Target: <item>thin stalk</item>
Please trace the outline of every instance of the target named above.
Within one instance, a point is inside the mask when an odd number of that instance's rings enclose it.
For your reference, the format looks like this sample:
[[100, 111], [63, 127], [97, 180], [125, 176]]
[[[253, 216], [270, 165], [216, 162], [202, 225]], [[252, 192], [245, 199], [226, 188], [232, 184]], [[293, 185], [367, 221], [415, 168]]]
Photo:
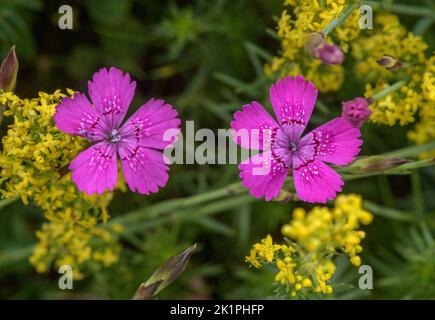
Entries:
[[405, 163], [396, 167], [390, 169], [366, 173], [356, 174], [341, 174], [343, 180], [347, 181], [359, 179], [369, 177], [380, 175], [405, 175], [410, 174], [413, 170], [426, 167], [434, 166], [435, 163], [433, 159], [425, 159], [427, 160], [422, 160]]
[[[242, 186], [241, 182], [236, 182], [222, 188], [197, 195], [185, 198], [174, 199], [147, 207], [138, 209], [124, 215], [112, 219], [108, 224], [115, 223], [128, 224], [147, 219], [156, 218], [167, 213], [189, 208], [198, 207], [203, 204], [227, 197], [243, 194], [249, 191]], [[342, 174], [343, 179], [349, 181], [379, 175], [386, 175], [409, 174], [411, 170], [435, 165], [432, 159], [427, 160], [422, 160], [405, 163], [392, 169], [381, 171], [359, 174]], [[427, 148], [435, 148], [435, 142], [423, 145], [406, 148], [406, 151], [398, 150], [392, 152], [388, 155], [394, 154], [394, 156], [399, 156], [403, 153], [407, 156], [415, 156]], [[292, 177], [288, 177], [285, 184], [292, 183]]]
[[20, 198], [18, 197], [11, 197], [13, 198], [8, 198], [0, 200], [0, 210], [4, 209], [3, 208], [16, 201]]
[[233, 209], [247, 204], [256, 200], [257, 199], [249, 195], [241, 195], [236, 197], [219, 200], [200, 207], [186, 209], [174, 211], [171, 214], [160, 217], [156, 219], [149, 220], [142, 223], [135, 222], [131, 222], [124, 225], [130, 232], [137, 232], [142, 231], [168, 223], [176, 223], [188, 221], [215, 214], [224, 211]]
[[243, 188], [241, 182], [236, 182], [222, 188], [186, 198], [175, 199], [164, 202], [148, 207], [132, 211], [127, 215], [114, 218], [108, 223], [127, 223], [130, 221], [135, 221], [140, 218], [147, 216], [151, 218], [172, 210], [178, 210], [195, 206], [227, 196], [242, 194], [246, 189]]
[[413, 199], [414, 204], [414, 208], [418, 217], [421, 218], [423, 217], [425, 209], [424, 208], [424, 199], [421, 188], [421, 181], [420, 176], [418, 171], [414, 171], [411, 175], [411, 184]]
[[394, 209], [389, 207], [385, 207], [364, 199], [363, 203], [363, 207], [374, 214], [378, 216], [394, 220], [406, 222], [416, 222], [416, 220], [415, 216], [409, 213], [400, 211], [401, 210]]
[[35, 246], [34, 244], [20, 248], [17, 248], [11, 249], [7, 251], [1, 251], [0, 254], [0, 266], [3, 267], [14, 264], [25, 259], [30, 256]]
[[336, 27], [337, 27], [341, 26], [353, 11], [357, 6], [358, 5], [355, 1], [355, 3], [349, 4], [345, 9], [340, 16], [332, 20], [322, 31], [325, 37]]
[[370, 96], [370, 100], [378, 100], [383, 98], [391, 93], [396, 91], [400, 89], [402, 87], [407, 84], [408, 80], [409, 79], [403, 79], [405, 80], [401, 80], [390, 86], [376, 93], [371, 97]]
[[397, 157], [401, 157], [403, 158], [416, 156], [421, 153], [427, 151], [434, 150], [435, 148], [435, 141], [432, 141], [427, 143], [419, 145], [416, 145], [385, 153], [383, 154], [386, 156]]
[[385, 9], [393, 12], [397, 14], [410, 15], [426, 17], [435, 18], [435, 11], [433, 8], [422, 6], [418, 6], [403, 4], [395, 4], [384, 6], [382, 3], [374, 1], [364, 1], [364, 4], [368, 4], [375, 9]]

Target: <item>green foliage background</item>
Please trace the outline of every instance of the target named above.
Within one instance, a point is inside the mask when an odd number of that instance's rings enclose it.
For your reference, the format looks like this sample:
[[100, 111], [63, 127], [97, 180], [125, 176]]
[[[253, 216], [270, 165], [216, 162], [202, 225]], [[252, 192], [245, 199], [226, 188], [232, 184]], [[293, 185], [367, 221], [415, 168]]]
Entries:
[[[276, 28], [274, 18], [283, 10], [280, 0], [207, 0], [185, 1], [100, 0], [84, 1], [2, 0], [0, 4], [0, 56], [4, 56], [14, 43], [21, 63], [16, 93], [23, 97], [34, 97], [39, 90], [47, 92], [66, 87], [86, 92], [87, 81], [98, 68], [112, 65], [132, 74], [138, 81], [138, 88], [131, 112], [150, 97], [163, 97], [178, 109], [183, 120], [194, 120], [197, 128], [228, 128], [233, 114], [243, 104], [255, 99], [268, 105], [267, 99], [269, 82], [263, 75], [263, 64], [279, 50], [279, 43], [266, 31]], [[17, 299], [30, 298], [44, 299], [87, 298], [130, 298], [140, 283], [147, 279], [164, 260], [196, 242], [199, 246], [185, 273], [174, 283], [159, 294], [159, 298], [273, 298], [273, 272], [266, 270], [251, 270], [244, 261], [250, 245], [268, 233], [279, 235], [280, 226], [290, 219], [294, 203], [266, 203], [240, 194], [220, 203], [217, 209], [207, 209], [208, 203], [169, 215], [160, 220], [151, 217], [138, 224], [131, 241], [125, 241], [120, 262], [113, 266], [75, 283], [73, 291], [59, 291], [57, 282], [59, 274], [38, 275], [26, 259], [35, 240], [35, 232], [43, 221], [39, 209], [16, 202], [0, 208], [0, 297]], [[376, 216], [373, 224], [367, 228], [367, 237], [364, 241], [363, 262], [373, 265], [376, 287], [371, 291], [360, 291], [357, 286], [358, 272], [344, 258], [338, 261], [339, 269], [334, 279], [336, 286], [335, 298], [435, 298], [435, 245], [433, 239], [435, 228], [435, 171], [430, 167], [406, 176], [379, 176], [345, 183], [344, 193], [360, 193], [364, 198], [396, 212], [400, 210], [419, 217], [416, 223]], [[237, 165], [173, 165], [168, 185], [157, 194], [147, 197], [128, 192], [116, 194], [109, 210], [113, 218], [121, 217], [134, 210], [146, 210], [150, 205], [176, 198], [184, 198], [220, 188], [238, 180]], [[363, 128], [364, 146], [362, 154], [378, 154], [407, 146], [406, 128], [370, 125]], [[349, 99], [362, 93], [364, 84], [350, 79], [337, 94], [324, 97], [329, 108], [328, 115], [315, 109], [313, 119], [314, 126], [341, 113], [341, 99]], [[59, 5], [70, 4], [74, 11], [74, 30], [60, 30], [57, 25]], [[401, 20], [410, 30], [420, 21], [418, 16], [401, 16]], [[434, 23], [424, 38], [434, 50], [435, 34]], [[414, 1], [430, 7], [432, 1]], [[311, 207], [298, 202], [298, 206]]]

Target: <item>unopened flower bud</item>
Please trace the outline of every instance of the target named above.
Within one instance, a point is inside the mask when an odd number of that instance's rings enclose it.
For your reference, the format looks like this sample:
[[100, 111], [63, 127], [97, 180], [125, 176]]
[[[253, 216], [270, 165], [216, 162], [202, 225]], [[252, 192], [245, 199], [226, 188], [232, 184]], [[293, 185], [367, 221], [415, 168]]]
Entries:
[[351, 174], [362, 174], [390, 170], [400, 166], [401, 165], [409, 162], [409, 160], [397, 157], [384, 156], [378, 155], [379, 156], [374, 156], [360, 157], [347, 167], [346, 173]]
[[347, 121], [354, 127], [360, 128], [363, 123], [367, 121], [371, 114], [368, 101], [364, 98], [358, 97], [353, 100], [345, 101], [342, 105], [342, 117]]
[[195, 244], [177, 255], [173, 256], [163, 263], [151, 276], [146, 282], [141, 284], [133, 297], [133, 300], [138, 300], [151, 299], [153, 295], [157, 294], [157, 293], [170, 284], [184, 271], [188, 263], [191, 256], [195, 250], [197, 245]]
[[322, 33], [313, 33], [308, 36], [305, 44], [305, 48], [308, 54], [317, 59], [321, 60], [323, 64], [334, 65], [341, 64], [344, 60], [345, 56], [340, 47], [334, 44], [326, 44], [324, 36]]
[[12, 47], [6, 57], [2, 62], [0, 68], [0, 89], [6, 91], [12, 91], [15, 89], [18, 70], [19, 64], [16, 55], [15, 51], [15, 47]]
[[334, 44], [333, 45], [327, 44], [326, 43], [321, 46], [317, 49], [318, 54], [318, 58], [322, 61], [322, 63], [330, 65], [338, 65], [343, 63], [345, 57], [344, 54], [340, 48], [340, 47]]
[[390, 55], [385, 55], [376, 61], [379, 65], [384, 67], [388, 70], [394, 71], [398, 69], [404, 65], [404, 63], [397, 59], [397, 58]]

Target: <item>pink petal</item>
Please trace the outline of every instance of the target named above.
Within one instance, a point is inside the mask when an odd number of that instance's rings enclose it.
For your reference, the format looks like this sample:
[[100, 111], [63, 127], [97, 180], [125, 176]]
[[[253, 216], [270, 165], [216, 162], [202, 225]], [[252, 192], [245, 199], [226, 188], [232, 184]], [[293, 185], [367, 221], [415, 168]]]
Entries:
[[167, 171], [169, 170], [164, 161], [164, 157], [162, 152], [137, 145], [121, 144], [118, 150], [125, 179], [131, 191], [135, 192], [136, 190], [140, 193], [146, 195], [157, 192], [159, 188], [165, 186], [169, 177]]
[[299, 138], [308, 123], [316, 101], [318, 91], [317, 90], [312, 82], [306, 82], [302, 76], [296, 76], [294, 79], [290, 76], [277, 81], [276, 85], [272, 85], [270, 88], [270, 98], [272, 106], [280, 124], [295, 124], [298, 128]]
[[75, 183], [79, 191], [82, 191], [90, 195], [96, 193], [101, 194], [108, 190], [113, 190], [117, 182], [118, 172], [117, 168], [116, 145], [105, 141], [102, 141], [90, 147], [78, 155], [70, 164], [69, 169], [73, 171], [72, 175], [72, 179]]
[[361, 133], [358, 128], [354, 128], [349, 122], [340, 117], [330, 121], [310, 132], [302, 138], [299, 144], [299, 148], [302, 150], [315, 150], [315, 158], [326, 162], [338, 165], [346, 165], [353, 161], [360, 151], [360, 147], [363, 142], [360, 138]]
[[[176, 134], [180, 131], [179, 127], [181, 123], [177, 112], [171, 105], [167, 104], [162, 100], [151, 99], [145, 104], [140, 107], [123, 125], [120, 130], [120, 133], [124, 140], [128, 140], [129, 143], [139, 143], [141, 146], [163, 150], [169, 145], [174, 142]], [[167, 141], [172, 137], [174, 139]], [[169, 135], [167, 138], [164, 134]]]
[[235, 142], [244, 148], [256, 150], [262, 150], [270, 148], [270, 146], [263, 146], [263, 141], [264, 135], [270, 139], [273, 135], [275, 130], [279, 128], [278, 124], [275, 121], [264, 108], [264, 107], [255, 101], [250, 104], [244, 105], [242, 111], [237, 111], [234, 115], [234, 119], [231, 123], [232, 131], [232, 135]]
[[108, 70], [104, 67], [94, 74], [92, 80], [88, 82], [88, 90], [92, 101], [97, 111], [106, 118], [108, 125], [112, 129], [118, 128], [124, 118], [135, 92], [136, 82], [130, 80], [130, 75], [127, 73], [125, 74], [120, 70], [114, 67], [112, 67]]
[[57, 127], [62, 132], [83, 137], [93, 141], [98, 141], [104, 139], [106, 135], [105, 134], [106, 128], [104, 127], [105, 123], [84, 94], [75, 93], [73, 98], [67, 97], [63, 98], [60, 104], [56, 107], [56, 111], [54, 115], [54, 120]]
[[239, 165], [240, 173], [240, 178], [242, 178], [242, 185], [250, 189], [248, 193], [258, 198], [265, 196], [265, 200], [268, 201], [279, 195], [281, 189], [289, 172], [289, 168], [283, 164], [283, 162], [274, 154], [269, 151], [267, 151], [260, 154], [256, 155], [244, 161]]
[[306, 164], [297, 169], [293, 169], [293, 174], [294, 182], [297, 194], [300, 199], [307, 202], [319, 202], [324, 203], [328, 200], [331, 200], [335, 198], [337, 192], [341, 192], [342, 188], [343, 182], [339, 174], [338, 174], [333, 170], [321, 161], [315, 160]]

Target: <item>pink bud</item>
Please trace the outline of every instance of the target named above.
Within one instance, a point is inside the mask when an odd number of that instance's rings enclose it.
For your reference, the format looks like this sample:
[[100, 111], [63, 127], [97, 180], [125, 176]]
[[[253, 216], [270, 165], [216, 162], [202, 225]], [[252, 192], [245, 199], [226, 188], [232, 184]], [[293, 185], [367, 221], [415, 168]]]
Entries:
[[324, 44], [318, 47], [316, 51], [317, 51], [316, 54], [318, 58], [323, 62], [321, 63], [332, 65], [337, 65], [341, 64], [344, 60], [345, 56], [340, 47], [334, 44], [332, 45], [324, 43]]
[[2, 62], [0, 66], [0, 90], [8, 91], [12, 91], [15, 89], [19, 63], [15, 51], [15, 45], [10, 50], [8, 54]]
[[371, 114], [368, 101], [364, 98], [358, 97], [353, 100], [346, 101], [342, 103], [342, 117], [349, 122], [352, 126], [357, 128], [361, 127], [363, 123], [367, 121]]

